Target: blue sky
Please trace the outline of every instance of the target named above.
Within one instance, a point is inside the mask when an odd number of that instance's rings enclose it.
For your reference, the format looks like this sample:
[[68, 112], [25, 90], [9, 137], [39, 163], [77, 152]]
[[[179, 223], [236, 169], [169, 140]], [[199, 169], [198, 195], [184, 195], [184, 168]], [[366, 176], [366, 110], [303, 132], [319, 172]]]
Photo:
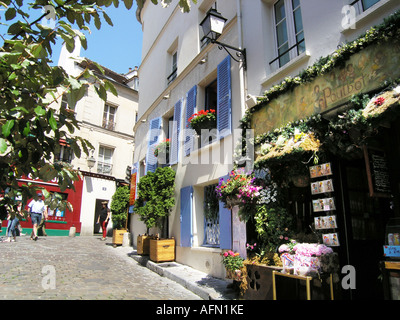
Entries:
[[82, 49], [81, 56], [88, 58], [118, 73], [127, 73], [130, 67], [140, 66], [141, 61], [142, 33], [141, 25], [136, 18], [136, 5], [128, 11], [122, 3], [118, 8], [110, 7], [105, 9], [113, 22], [114, 26], [109, 26], [103, 19], [101, 29], [97, 30], [94, 26], [91, 29], [92, 33], [87, 36], [88, 46], [87, 50]]
[[[131, 9], [127, 11], [122, 0], [118, 9], [111, 6], [105, 9], [113, 22], [114, 26], [109, 26], [106, 21], [102, 18], [102, 25], [100, 30], [97, 30], [94, 25], [91, 28], [91, 34], [86, 33], [88, 45], [88, 50], [81, 49], [81, 56], [88, 58], [118, 73], [127, 73], [130, 67], [140, 66], [141, 60], [142, 36], [141, 24], [136, 20], [136, 5], [135, 1]], [[53, 62], [57, 64], [61, 48], [61, 40], [53, 49]], [[4, 18], [4, 10], [1, 6], [0, 17], [0, 22], [10, 25], [13, 21], [6, 22]], [[8, 27], [0, 24], [0, 33], [5, 34]], [[35, 13], [29, 12], [33, 20]], [[40, 14], [40, 10], [33, 10]]]

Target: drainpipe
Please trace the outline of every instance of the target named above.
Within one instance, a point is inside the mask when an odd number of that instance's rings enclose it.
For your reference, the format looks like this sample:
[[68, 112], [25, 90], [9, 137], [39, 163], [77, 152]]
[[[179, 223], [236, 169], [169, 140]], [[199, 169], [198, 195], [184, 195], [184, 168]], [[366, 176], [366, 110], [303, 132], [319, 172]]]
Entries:
[[[246, 74], [245, 76], [246, 71], [242, 64], [239, 71], [239, 83], [240, 99], [241, 113], [241, 117], [243, 117], [246, 109], [245, 98], [247, 94], [246, 81]], [[238, 36], [238, 45], [241, 50], [243, 47], [243, 42], [242, 9], [242, 2], [241, 0], [237, 0], [237, 14]]]

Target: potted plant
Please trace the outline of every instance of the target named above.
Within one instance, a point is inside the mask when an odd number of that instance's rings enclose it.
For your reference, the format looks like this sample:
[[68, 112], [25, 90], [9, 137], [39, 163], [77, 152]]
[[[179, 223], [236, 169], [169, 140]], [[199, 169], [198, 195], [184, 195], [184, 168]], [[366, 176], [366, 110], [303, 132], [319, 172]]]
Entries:
[[241, 270], [244, 266], [243, 262], [244, 260], [239, 254], [238, 252], [234, 252], [230, 250], [227, 251], [223, 253], [222, 252], [223, 259], [222, 261], [225, 267], [226, 271], [226, 276], [228, 279], [232, 279], [235, 281], [241, 281], [242, 276], [242, 272]]
[[[221, 178], [219, 183], [216, 188], [217, 198], [224, 203], [226, 208], [231, 208], [237, 204], [240, 208], [243, 208], [255, 205], [262, 189], [263, 188], [255, 183], [256, 178], [251, 174], [245, 173], [244, 168], [239, 168], [241, 169], [234, 170], [230, 172], [228, 179], [225, 181]], [[239, 215], [242, 221], [247, 221], [249, 217], [248, 215], [251, 214], [250, 210], [243, 210], [239, 209]]]
[[129, 204], [130, 191], [128, 186], [117, 187], [116, 191], [112, 197], [111, 205], [110, 207], [112, 214], [111, 218], [113, 223], [113, 242], [114, 246], [122, 244], [123, 240], [123, 234], [127, 232], [127, 216]]
[[154, 151], [154, 155], [157, 157], [159, 162], [163, 164], [167, 164], [169, 161], [170, 142], [170, 139], [166, 139], [157, 145]]
[[201, 129], [213, 129], [217, 127], [217, 123], [216, 112], [213, 108], [208, 110], [202, 110], [194, 114], [188, 119], [189, 123], [189, 127], [195, 130], [198, 135], [201, 135]]
[[[163, 168], [157, 168], [155, 172], [149, 172], [141, 178], [138, 184], [138, 197], [135, 202], [134, 212], [139, 215], [139, 219], [144, 222], [147, 228], [147, 235], [150, 228], [156, 227], [161, 230], [161, 236], [154, 239], [149, 239], [150, 243], [150, 259], [157, 262], [164, 261], [173, 261], [175, 258], [175, 242], [174, 238], [168, 239], [168, 217], [170, 213], [170, 209], [175, 205], [174, 191], [175, 187], [175, 171], [168, 166]], [[168, 251], [168, 254], [159, 259], [160, 254], [158, 254], [159, 250]]]

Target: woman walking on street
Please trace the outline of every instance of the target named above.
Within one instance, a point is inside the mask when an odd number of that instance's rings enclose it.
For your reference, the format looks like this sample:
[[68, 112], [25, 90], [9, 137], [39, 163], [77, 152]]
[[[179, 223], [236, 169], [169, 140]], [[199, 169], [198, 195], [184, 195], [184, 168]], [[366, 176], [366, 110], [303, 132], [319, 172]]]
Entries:
[[23, 215], [21, 209], [22, 209], [22, 205], [21, 201], [17, 201], [17, 203], [9, 209], [7, 230], [6, 235], [9, 237], [4, 241], [7, 242], [16, 241], [16, 228], [18, 224], [20, 216], [22, 219]]
[[100, 224], [102, 228], [102, 235], [103, 235], [102, 239], [103, 241], [106, 240], [107, 228], [108, 223], [110, 219], [110, 210], [107, 206], [108, 202], [107, 201], [103, 201], [101, 210], [100, 210], [97, 222], [98, 224], [100, 221]]

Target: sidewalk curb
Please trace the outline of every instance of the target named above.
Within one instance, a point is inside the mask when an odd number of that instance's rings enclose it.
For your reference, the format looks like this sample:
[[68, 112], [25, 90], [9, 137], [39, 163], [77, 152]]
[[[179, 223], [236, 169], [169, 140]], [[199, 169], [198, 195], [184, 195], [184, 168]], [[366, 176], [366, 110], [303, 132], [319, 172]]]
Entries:
[[143, 266], [160, 275], [173, 280], [205, 300], [234, 300], [238, 299], [237, 294], [231, 289], [227, 288], [227, 286], [232, 283], [225, 280], [212, 277], [205, 273], [176, 262], [172, 262], [156, 263], [150, 260], [148, 256], [142, 256], [137, 254], [135, 249], [127, 255]]

